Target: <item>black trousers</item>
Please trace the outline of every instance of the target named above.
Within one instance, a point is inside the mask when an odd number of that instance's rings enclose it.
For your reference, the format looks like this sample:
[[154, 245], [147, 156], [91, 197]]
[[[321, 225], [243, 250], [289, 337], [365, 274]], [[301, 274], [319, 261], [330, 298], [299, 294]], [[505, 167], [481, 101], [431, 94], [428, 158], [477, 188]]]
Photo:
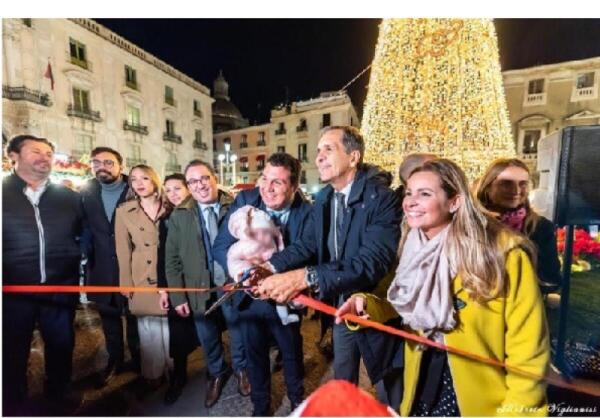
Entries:
[[132, 361], [136, 365], [140, 365], [140, 344], [136, 317], [130, 313], [126, 307], [127, 301], [118, 300], [118, 298], [124, 298], [119, 294], [113, 294], [111, 300], [110, 304], [97, 304], [96, 306], [101, 318], [103, 331], [105, 337], [106, 347], [109, 357], [109, 365], [115, 364], [122, 365], [124, 361], [125, 346], [124, 345], [124, 335], [122, 317], [124, 314], [126, 321], [126, 335]]
[[33, 333], [37, 322], [44, 342], [44, 351], [47, 394], [56, 397], [63, 396], [66, 392], [71, 379], [72, 367], [72, 357], [74, 345], [74, 330], [73, 325], [75, 313], [75, 304], [71, 295], [56, 295], [43, 297], [28, 295], [20, 295], [4, 294], [3, 298], [2, 317], [3, 329], [3, 405], [5, 414], [9, 414], [16, 409], [22, 407], [27, 398], [27, 369]]
[[274, 338], [282, 353], [283, 371], [288, 397], [292, 403], [298, 404], [302, 401], [304, 393], [303, 379], [304, 375], [302, 336], [300, 330], [301, 321], [283, 326], [278, 316], [274, 305], [266, 301], [258, 300], [252, 300], [247, 309], [240, 311], [241, 324], [248, 364], [247, 370], [251, 388], [251, 398], [254, 409], [253, 415], [266, 416], [270, 414], [271, 400], [271, 377], [269, 353], [271, 336]]

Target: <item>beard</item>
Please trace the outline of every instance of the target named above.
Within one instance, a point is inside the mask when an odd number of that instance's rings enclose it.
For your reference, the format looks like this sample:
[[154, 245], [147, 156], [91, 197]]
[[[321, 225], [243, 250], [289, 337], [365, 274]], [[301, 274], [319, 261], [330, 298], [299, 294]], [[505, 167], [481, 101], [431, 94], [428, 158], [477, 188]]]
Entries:
[[114, 176], [109, 172], [105, 170], [98, 170], [95, 175], [97, 180], [102, 183], [105, 184], [111, 184], [115, 182], [119, 177], [120, 176]]

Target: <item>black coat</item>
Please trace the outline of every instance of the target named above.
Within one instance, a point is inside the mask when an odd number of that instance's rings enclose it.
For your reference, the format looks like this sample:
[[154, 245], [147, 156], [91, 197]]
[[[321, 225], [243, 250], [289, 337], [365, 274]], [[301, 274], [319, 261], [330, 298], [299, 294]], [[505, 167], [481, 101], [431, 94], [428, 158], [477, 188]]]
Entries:
[[34, 207], [25, 194], [26, 182], [14, 173], [3, 179], [2, 219], [3, 223], [3, 284], [30, 285], [40, 284], [42, 280], [42, 271], [40, 255], [41, 249], [44, 255], [46, 283], [57, 285], [79, 285], [79, 268], [81, 253], [79, 242], [82, 226], [82, 209], [78, 194], [63, 186], [50, 183], [42, 195], [38, 204], [39, 216], [43, 230], [42, 238], [39, 230]]
[[[85, 217], [84, 247], [88, 259], [86, 267], [87, 269], [86, 284], [100, 286], [119, 286], [119, 269], [115, 246], [114, 224], [116, 207], [110, 221], [107, 219], [101, 197], [101, 186], [98, 180], [90, 179], [82, 189], [80, 193]], [[90, 293], [87, 298], [97, 303], [109, 304], [114, 294], [108, 293]], [[124, 201], [128, 190], [127, 176], [123, 175], [125, 187], [117, 203], [117, 208]]]
[[400, 233], [400, 204], [396, 195], [389, 187], [391, 176], [375, 167], [363, 167], [356, 174], [348, 199], [342, 229], [341, 256], [339, 261], [330, 261], [327, 243], [330, 221], [330, 202], [334, 190], [330, 184], [318, 193], [309, 221], [302, 238], [280, 252], [273, 255], [270, 261], [277, 271], [285, 271], [310, 265], [310, 261], [316, 254], [319, 264], [315, 267], [319, 282], [319, 298], [328, 300], [339, 295], [346, 297], [355, 292], [361, 291], [372, 292], [380, 282], [395, 266]]
[[536, 245], [538, 253], [537, 262], [537, 274], [539, 279], [542, 283], [542, 291], [551, 291], [561, 284], [560, 262], [558, 258], [556, 237], [555, 230], [553, 223], [547, 219], [541, 216], [535, 228], [529, 236], [530, 240]]

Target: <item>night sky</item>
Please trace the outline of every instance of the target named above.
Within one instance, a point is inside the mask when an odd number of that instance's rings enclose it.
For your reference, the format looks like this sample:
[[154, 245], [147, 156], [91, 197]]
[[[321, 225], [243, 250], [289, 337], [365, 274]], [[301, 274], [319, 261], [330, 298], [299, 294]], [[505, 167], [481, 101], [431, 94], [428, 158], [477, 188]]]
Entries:
[[[102, 24], [210, 88], [220, 68], [229, 82], [231, 99], [251, 123], [268, 122], [270, 108], [287, 100], [291, 101], [317, 97], [320, 92], [338, 90], [371, 62], [376, 44], [380, 20], [376, 19], [94, 19]], [[498, 34], [502, 69], [506, 70], [600, 56], [600, 19], [497, 19], [495, 23]], [[347, 90], [360, 113], [365, 99], [369, 75], [368, 71]]]

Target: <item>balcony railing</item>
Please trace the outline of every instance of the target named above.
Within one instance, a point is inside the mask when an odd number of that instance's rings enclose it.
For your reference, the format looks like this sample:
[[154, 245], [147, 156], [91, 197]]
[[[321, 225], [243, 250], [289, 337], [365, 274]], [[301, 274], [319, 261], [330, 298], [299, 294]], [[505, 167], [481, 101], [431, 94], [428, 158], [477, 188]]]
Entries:
[[546, 100], [546, 93], [539, 93], [535, 94], [528, 94], [526, 97], [525, 101], [525, 105], [530, 105], [528, 106], [537, 105], [541, 105], [545, 104]]
[[240, 149], [248, 148], [249, 144], [246, 142], [241, 142], [240, 145]]
[[264, 140], [258, 140], [257, 142], [257, 146], [259, 147], [266, 146], [266, 141]]
[[181, 165], [179, 164], [166, 164], [165, 167], [165, 171], [170, 172], [181, 172]]
[[197, 109], [194, 110], [194, 115], [200, 118], [204, 117], [203, 116], [203, 114], [201, 110]]
[[72, 104], [69, 104], [67, 110], [68, 116], [76, 117], [78, 118], [90, 120], [97, 122], [101, 122], [102, 120], [101, 116], [99, 111], [95, 111], [88, 109], [75, 108]]
[[244, 166], [240, 167], [240, 172], [249, 172], [249, 167], [245, 167]]
[[193, 143], [193, 148], [203, 150], [205, 151], [208, 150], [208, 144], [201, 141], [195, 140]]
[[4, 85], [2, 87], [2, 97], [11, 100], [23, 100], [49, 107], [53, 104], [51, 101], [48, 94], [43, 93], [38, 90], [31, 90], [24, 86], [18, 87], [12, 87]]
[[585, 100], [594, 99], [597, 95], [597, 86], [593, 86], [591, 87], [578, 88], [573, 91], [573, 100]]
[[275, 131], [275, 135], [285, 135], [286, 133], [286, 129], [284, 128], [280, 128], [282, 129], [278, 129]]
[[296, 132], [299, 132], [308, 131], [308, 126], [306, 125], [300, 125], [296, 127]]
[[263, 163], [264, 164], [260, 164], [256, 166], [256, 171], [261, 171], [265, 168], [265, 164]]
[[182, 137], [173, 133], [164, 133], [163, 136], [163, 140], [179, 144], [182, 144]]
[[87, 70], [89, 71], [93, 71], [93, 67], [91, 62], [87, 59], [83, 60], [80, 59], [71, 55], [69, 51], [66, 51], [67, 62]]
[[143, 125], [138, 125], [130, 124], [125, 120], [123, 123], [123, 129], [129, 131], [135, 132], [144, 135], [148, 135], [148, 127]]
[[164, 100], [165, 100], [165, 103], [171, 106], [176, 107], [177, 105], [177, 103], [175, 99], [171, 97], [167, 97], [167, 95]]
[[143, 164], [147, 164], [146, 160], [145, 159], [137, 158], [128, 158], [130, 157], [126, 158], [126, 163], [129, 168], [133, 167], [137, 165]]

